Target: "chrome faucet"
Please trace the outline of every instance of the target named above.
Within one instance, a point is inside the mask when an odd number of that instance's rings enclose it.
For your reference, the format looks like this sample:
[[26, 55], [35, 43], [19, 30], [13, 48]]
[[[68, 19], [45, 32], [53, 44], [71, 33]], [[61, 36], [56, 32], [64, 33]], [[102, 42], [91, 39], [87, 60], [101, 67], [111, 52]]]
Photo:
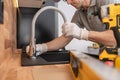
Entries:
[[36, 58], [36, 52], [35, 49], [36, 51], [35, 43], [36, 45], [35, 32], [35, 24], [38, 17], [43, 11], [47, 10], [51, 9], [49, 10], [54, 10], [60, 13], [63, 18], [64, 22], [67, 22], [67, 20], [65, 16], [61, 10], [56, 7], [51, 6], [47, 6], [45, 7], [44, 7], [38, 10], [38, 11], [34, 16], [32, 21], [31, 32], [30, 45], [29, 51], [29, 55], [30, 57], [35, 56]]

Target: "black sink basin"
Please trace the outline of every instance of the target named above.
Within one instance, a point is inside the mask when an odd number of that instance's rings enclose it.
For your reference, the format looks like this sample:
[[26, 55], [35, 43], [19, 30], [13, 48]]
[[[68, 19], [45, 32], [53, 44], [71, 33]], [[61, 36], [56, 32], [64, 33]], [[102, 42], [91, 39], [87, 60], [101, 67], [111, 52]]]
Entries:
[[21, 58], [21, 62], [22, 66], [28, 66], [41, 65], [45, 65], [58, 64], [66, 64], [70, 62], [70, 56], [69, 51], [65, 50], [66, 51], [55, 51], [47, 52], [41, 55], [36, 57], [37, 58], [31, 58], [25, 53], [22, 54]]

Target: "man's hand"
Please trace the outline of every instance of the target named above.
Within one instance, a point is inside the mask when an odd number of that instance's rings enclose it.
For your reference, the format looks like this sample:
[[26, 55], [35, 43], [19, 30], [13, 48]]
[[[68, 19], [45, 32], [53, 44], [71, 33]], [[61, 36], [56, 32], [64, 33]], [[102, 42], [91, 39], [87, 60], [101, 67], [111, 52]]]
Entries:
[[[35, 53], [36, 51], [36, 56], [43, 54], [41, 53], [47, 52], [47, 45], [45, 44], [36, 44], [36, 46], [35, 51], [36, 49]], [[29, 56], [29, 50], [30, 46], [28, 45], [26, 48], [26, 52]]]
[[70, 36], [74, 38], [86, 40], [88, 40], [88, 35], [89, 31], [86, 30], [78, 27], [75, 23], [64, 23], [62, 26], [62, 33], [66, 36]]

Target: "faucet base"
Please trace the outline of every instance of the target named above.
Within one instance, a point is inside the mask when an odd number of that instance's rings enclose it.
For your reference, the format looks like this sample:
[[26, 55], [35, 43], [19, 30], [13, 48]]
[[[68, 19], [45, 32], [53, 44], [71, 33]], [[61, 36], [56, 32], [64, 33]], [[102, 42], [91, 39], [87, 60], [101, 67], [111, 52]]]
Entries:
[[69, 51], [50, 51], [52, 52], [47, 52], [43, 54], [39, 55], [41, 56], [34, 57], [30, 57], [25, 53], [23, 52], [21, 56], [21, 65], [24, 66], [30, 66], [43, 65], [59, 64], [65, 64], [70, 63], [70, 56]]

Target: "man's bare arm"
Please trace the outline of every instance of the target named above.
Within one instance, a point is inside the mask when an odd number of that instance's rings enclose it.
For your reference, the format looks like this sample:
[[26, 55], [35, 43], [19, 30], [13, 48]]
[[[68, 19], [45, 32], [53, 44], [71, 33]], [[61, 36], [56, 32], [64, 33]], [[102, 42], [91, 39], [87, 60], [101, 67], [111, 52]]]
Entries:
[[66, 37], [63, 35], [51, 41], [46, 43], [47, 47], [48, 47], [48, 51], [51, 51], [60, 49], [66, 46], [73, 38], [71, 37]]
[[107, 46], [116, 46], [117, 44], [115, 39], [114, 34], [112, 30], [107, 30], [102, 32], [90, 31], [88, 36], [88, 40], [92, 41], [103, 44]]

